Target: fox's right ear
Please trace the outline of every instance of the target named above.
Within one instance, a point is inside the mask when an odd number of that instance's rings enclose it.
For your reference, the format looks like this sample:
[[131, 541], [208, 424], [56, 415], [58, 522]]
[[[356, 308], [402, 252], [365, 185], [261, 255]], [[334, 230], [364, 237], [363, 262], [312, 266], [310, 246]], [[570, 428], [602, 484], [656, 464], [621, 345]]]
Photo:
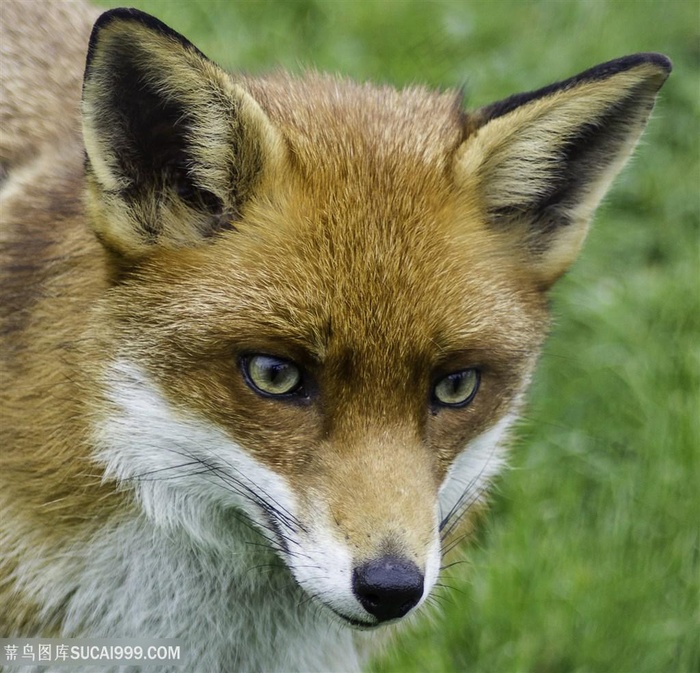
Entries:
[[87, 153], [88, 202], [94, 229], [107, 248], [128, 259], [142, 256], [155, 246], [176, 247], [198, 245], [225, 229], [231, 228], [257, 190], [265, 174], [279, 166], [284, 157], [284, 146], [279, 133], [253, 98], [187, 40], [156, 19], [135, 9], [115, 9], [102, 14], [95, 24], [90, 41], [83, 88], [82, 112], [84, 141]]

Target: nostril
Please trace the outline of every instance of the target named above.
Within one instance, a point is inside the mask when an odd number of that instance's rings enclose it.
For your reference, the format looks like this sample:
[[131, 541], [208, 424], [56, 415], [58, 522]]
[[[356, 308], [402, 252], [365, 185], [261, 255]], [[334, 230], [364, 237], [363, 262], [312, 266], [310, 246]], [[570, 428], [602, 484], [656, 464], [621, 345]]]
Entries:
[[361, 599], [364, 605], [368, 606], [373, 609], [379, 606], [380, 602], [380, 598], [378, 594], [372, 593], [363, 594]]
[[402, 617], [420, 601], [423, 593], [423, 575], [413, 562], [396, 557], [384, 557], [367, 562], [353, 570], [353, 592], [365, 610], [381, 621], [385, 621]]

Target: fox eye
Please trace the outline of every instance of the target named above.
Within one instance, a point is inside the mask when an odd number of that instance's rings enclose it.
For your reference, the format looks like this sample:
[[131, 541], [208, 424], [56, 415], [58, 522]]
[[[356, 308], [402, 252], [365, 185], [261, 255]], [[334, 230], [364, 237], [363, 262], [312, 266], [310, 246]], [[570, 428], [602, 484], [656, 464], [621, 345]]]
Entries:
[[257, 392], [267, 396], [286, 396], [294, 394], [301, 389], [302, 377], [300, 368], [291, 361], [267, 355], [252, 355], [243, 359], [242, 364], [245, 379], [249, 386]]
[[450, 374], [441, 379], [433, 388], [433, 398], [440, 405], [452, 407], [460, 407], [465, 406], [470, 403], [476, 394], [479, 386], [480, 379], [479, 370], [471, 368]]

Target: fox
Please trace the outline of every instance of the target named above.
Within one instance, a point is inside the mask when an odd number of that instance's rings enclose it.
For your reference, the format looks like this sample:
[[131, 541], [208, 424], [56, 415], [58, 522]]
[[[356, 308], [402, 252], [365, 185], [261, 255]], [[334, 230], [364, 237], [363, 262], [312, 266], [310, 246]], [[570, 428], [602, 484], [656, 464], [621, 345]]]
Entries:
[[437, 585], [447, 550], [470, 530], [487, 503], [489, 487], [507, 462], [508, 445], [550, 325], [550, 289], [577, 258], [598, 205], [634, 149], [672, 66], [664, 55], [640, 52], [600, 64], [568, 79], [474, 109], [465, 108], [460, 91], [370, 84], [312, 71], [299, 75], [226, 73], [181, 34], [139, 9], [117, 8], [103, 13], [77, 0], [46, 4], [3, 0], [0, 120], [2, 352], [0, 490], [0, 637], [182, 638], [184, 661], [157, 669], [203, 673], [361, 670], [377, 642], [420, 610]]

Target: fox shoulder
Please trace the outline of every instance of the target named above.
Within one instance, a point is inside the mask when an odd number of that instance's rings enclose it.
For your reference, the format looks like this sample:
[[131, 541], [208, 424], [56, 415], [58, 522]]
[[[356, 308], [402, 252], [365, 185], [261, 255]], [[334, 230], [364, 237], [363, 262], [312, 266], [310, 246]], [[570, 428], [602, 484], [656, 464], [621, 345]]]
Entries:
[[24, 0], [3, 0], [0, 9], [0, 57], [2, 64], [0, 71], [0, 176], [26, 162], [44, 145], [68, 131], [75, 132], [79, 127], [79, 104], [86, 48], [92, 25], [100, 12], [81, 0], [63, 0], [59, 2], [28, 2]]

